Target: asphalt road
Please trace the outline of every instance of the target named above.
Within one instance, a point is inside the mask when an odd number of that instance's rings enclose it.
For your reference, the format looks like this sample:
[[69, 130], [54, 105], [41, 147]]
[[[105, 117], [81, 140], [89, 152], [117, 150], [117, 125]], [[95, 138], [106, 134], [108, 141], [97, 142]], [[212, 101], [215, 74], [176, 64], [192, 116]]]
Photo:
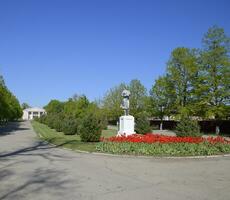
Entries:
[[50, 146], [43, 143], [38, 140], [29, 122], [11, 123], [7, 128], [0, 130], [0, 200], [6, 199], [19, 200], [78, 200], [85, 199], [128, 200], [147, 199], [174, 200], [185, 200], [189, 199], [194, 200], [230, 200], [230, 157], [194, 159], [178, 159], [127, 157], [98, 155], [83, 153], [78, 153]]

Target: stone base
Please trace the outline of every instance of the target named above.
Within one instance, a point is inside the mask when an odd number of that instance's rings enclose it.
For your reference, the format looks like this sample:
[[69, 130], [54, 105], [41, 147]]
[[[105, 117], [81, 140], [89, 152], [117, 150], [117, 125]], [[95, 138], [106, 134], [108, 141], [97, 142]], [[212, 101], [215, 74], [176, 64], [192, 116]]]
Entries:
[[121, 116], [119, 119], [119, 130], [117, 135], [120, 136], [126, 136], [130, 135], [135, 134], [134, 127], [134, 117], [130, 115], [126, 116]]

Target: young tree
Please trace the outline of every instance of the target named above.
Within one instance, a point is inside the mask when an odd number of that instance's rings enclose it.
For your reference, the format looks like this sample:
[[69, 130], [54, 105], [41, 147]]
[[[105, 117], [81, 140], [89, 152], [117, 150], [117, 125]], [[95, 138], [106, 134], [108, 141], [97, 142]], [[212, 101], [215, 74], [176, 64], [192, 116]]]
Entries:
[[130, 99], [130, 111], [131, 115], [135, 116], [139, 113], [144, 111], [145, 110], [145, 106], [147, 94], [147, 89], [141, 84], [140, 80], [134, 79], [132, 79], [128, 87], [128, 90], [129, 88], [131, 94]]
[[162, 130], [163, 124], [163, 120], [164, 116], [169, 116], [173, 113], [174, 109], [173, 107], [176, 99], [174, 88], [170, 81], [169, 77], [167, 76], [163, 76], [158, 78], [150, 91], [151, 102], [152, 106], [152, 116], [155, 116], [161, 119], [160, 129]]
[[110, 89], [106, 94], [103, 101], [103, 107], [107, 114], [108, 118], [108, 120], [117, 120], [123, 113], [123, 112], [120, 106], [122, 101], [122, 97], [121, 94], [123, 90], [129, 88], [123, 83], [121, 83], [121, 84]]

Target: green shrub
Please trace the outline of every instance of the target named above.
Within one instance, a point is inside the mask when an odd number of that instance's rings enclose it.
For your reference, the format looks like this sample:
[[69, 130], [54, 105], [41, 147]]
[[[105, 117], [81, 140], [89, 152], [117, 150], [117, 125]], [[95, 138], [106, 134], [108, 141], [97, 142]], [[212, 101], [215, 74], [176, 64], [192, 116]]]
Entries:
[[180, 137], [188, 137], [186, 136], [195, 137], [199, 137], [201, 136], [200, 129], [198, 122], [190, 119], [186, 117], [187, 118], [182, 118], [180, 122], [177, 124], [176, 129], [176, 135]]
[[135, 132], [139, 134], [144, 134], [152, 132], [151, 125], [150, 127], [150, 122], [148, 118], [148, 116], [145, 112], [141, 112], [143, 113], [138, 113], [140, 114], [136, 115], [135, 122]]
[[53, 114], [48, 114], [47, 116], [46, 123], [50, 128], [55, 129], [55, 115]]
[[60, 132], [63, 131], [63, 121], [64, 117], [63, 114], [59, 113], [57, 114], [53, 117], [54, 122], [53, 120], [53, 127], [56, 131]]
[[99, 118], [95, 114], [91, 113], [87, 113], [82, 120], [79, 126], [79, 134], [80, 132], [81, 141], [86, 142], [98, 142], [100, 140], [102, 128], [101, 122]]
[[62, 120], [60, 129], [64, 132], [65, 135], [73, 135], [78, 133], [78, 124], [79, 124], [77, 119], [73, 117], [66, 117]]
[[38, 120], [38, 122], [45, 124], [47, 119], [47, 115], [42, 115]]

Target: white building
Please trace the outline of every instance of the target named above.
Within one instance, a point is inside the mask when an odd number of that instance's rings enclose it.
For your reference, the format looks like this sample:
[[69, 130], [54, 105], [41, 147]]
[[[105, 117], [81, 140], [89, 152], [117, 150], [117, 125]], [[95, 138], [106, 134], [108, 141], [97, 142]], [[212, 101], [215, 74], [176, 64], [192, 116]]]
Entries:
[[24, 110], [23, 111], [23, 115], [22, 119], [25, 120], [32, 120], [36, 117], [38, 117], [38, 118], [46, 113], [46, 111], [44, 109], [35, 107], [33, 108], [28, 108]]

